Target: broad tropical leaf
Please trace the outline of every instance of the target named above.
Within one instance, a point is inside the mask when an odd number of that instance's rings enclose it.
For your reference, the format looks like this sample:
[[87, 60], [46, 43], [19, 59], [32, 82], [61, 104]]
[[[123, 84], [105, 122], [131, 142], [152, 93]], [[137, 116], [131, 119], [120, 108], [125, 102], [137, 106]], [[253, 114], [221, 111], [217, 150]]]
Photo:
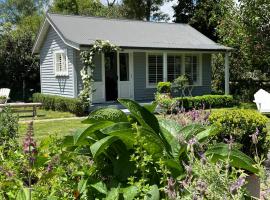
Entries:
[[27, 188], [23, 188], [17, 193], [16, 198], [16, 200], [29, 200], [30, 198], [29, 193], [29, 189]]
[[192, 124], [187, 126], [186, 126], [180, 130], [179, 134], [182, 134], [184, 137], [184, 139], [188, 140], [195, 136], [202, 131], [205, 130], [204, 126], [199, 124]]
[[107, 193], [107, 188], [105, 184], [106, 183], [104, 183], [101, 181], [93, 184], [91, 184], [91, 187], [95, 188], [97, 191], [101, 193], [106, 195]]
[[154, 113], [156, 109], [158, 104], [157, 101], [154, 101], [150, 104], [145, 104], [143, 107], [147, 109], [149, 112]]
[[217, 134], [218, 132], [218, 131], [215, 127], [211, 126], [209, 127], [208, 127], [204, 130], [200, 132], [196, 135], [196, 137], [199, 142], [203, 142], [208, 139], [208, 138]]
[[179, 158], [179, 154], [180, 150], [181, 147], [179, 142], [175, 136], [161, 125], [161, 133], [162, 133], [164, 137], [167, 142], [167, 148], [170, 152], [170, 153], [175, 159]]
[[135, 198], [138, 193], [138, 188], [135, 186], [130, 186], [126, 188], [124, 188], [123, 187], [122, 192], [123, 194], [124, 200], [130, 200]]
[[159, 136], [152, 130], [142, 127], [138, 127], [138, 129], [140, 136], [143, 141], [144, 145], [144, 149], [151, 155], [156, 158], [162, 155], [165, 149], [165, 146], [163, 142]]
[[91, 144], [90, 149], [94, 159], [96, 159], [96, 157], [102, 153], [104, 153], [104, 152], [111, 144], [117, 140], [118, 140], [118, 138], [114, 136], [108, 136], [96, 142], [92, 145]]
[[165, 160], [165, 164], [168, 169], [170, 169], [171, 172], [173, 177], [177, 177], [183, 174], [185, 171], [182, 167], [182, 166], [179, 162], [179, 161], [171, 159], [167, 159], [169, 160]]
[[91, 136], [94, 133], [99, 130], [110, 126], [114, 124], [114, 122], [108, 121], [102, 121], [94, 124], [92, 124], [88, 127], [84, 129], [79, 129], [75, 132], [74, 137], [74, 145], [84, 145], [85, 143], [85, 141], [84, 141], [87, 136]]
[[158, 185], [152, 185], [150, 188], [150, 189], [144, 198], [146, 200], [158, 200], [160, 199], [160, 195], [159, 190], [157, 186]]
[[135, 134], [133, 129], [132, 128], [130, 123], [124, 122], [119, 122], [121, 123], [117, 123], [109, 127], [103, 129], [100, 131], [104, 134], [118, 137], [124, 143], [128, 149], [132, 148], [135, 141]]
[[254, 167], [255, 162], [248, 156], [240, 151], [236, 149], [229, 150], [228, 145], [223, 143], [219, 143], [209, 148], [205, 153], [206, 156], [211, 158], [212, 161], [215, 162], [219, 160], [225, 160], [229, 158], [230, 160], [230, 164], [234, 167], [244, 169], [249, 171], [253, 173], [257, 173], [258, 171], [258, 169]]
[[182, 128], [176, 121], [167, 119], [160, 119], [158, 120], [160, 125], [160, 126], [167, 130], [169, 132], [176, 138], [177, 138], [179, 133]]
[[160, 131], [159, 124], [157, 119], [150, 111], [145, 108], [141, 106], [136, 102], [128, 99], [118, 99], [118, 101], [130, 111], [130, 112], [137, 120], [143, 127], [152, 129], [153, 130], [154, 130], [157, 135]]
[[121, 122], [128, 122], [128, 120], [126, 114], [122, 111], [118, 109], [114, 108], [106, 107], [108, 108], [100, 108], [91, 112], [87, 119], [82, 122], [82, 123], [91, 124], [103, 121]]
[[108, 193], [105, 199], [106, 200], [118, 200], [119, 199], [119, 195], [120, 191], [119, 187], [117, 188], [112, 188]]

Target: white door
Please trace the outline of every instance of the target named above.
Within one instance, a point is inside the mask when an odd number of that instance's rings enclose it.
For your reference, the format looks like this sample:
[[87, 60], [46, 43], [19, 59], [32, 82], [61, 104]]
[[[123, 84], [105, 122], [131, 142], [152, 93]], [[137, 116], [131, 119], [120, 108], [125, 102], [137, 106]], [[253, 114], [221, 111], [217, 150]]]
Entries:
[[133, 77], [133, 53], [129, 53], [131, 52], [127, 53], [118, 53], [118, 77], [118, 97], [121, 98], [126, 98], [133, 99], [134, 97]]
[[92, 95], [92, 99], [93, 103], [100, 103], [105, 102], [105, 74], [104, 59], [104, 55], [102, 52], [101, 59], [101, 70], [102, 76], [100, 81], [95, 81], [93, 84], [94, 93]]

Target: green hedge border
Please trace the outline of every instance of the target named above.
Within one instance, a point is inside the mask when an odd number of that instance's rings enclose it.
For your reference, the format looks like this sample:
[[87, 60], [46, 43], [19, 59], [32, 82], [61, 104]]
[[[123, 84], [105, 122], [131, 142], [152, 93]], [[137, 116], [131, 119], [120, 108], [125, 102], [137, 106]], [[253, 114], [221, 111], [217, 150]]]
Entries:
[[85, 108], [85, 106], [81, 100], [77, 98], [71, 98], [54, 95], [43, 94], [39, 93], [34, 93], [33, 96], [33, 102], [39, 102], [43, 104], [43, 108], [47, 110], [61, 111], [66, 112], [70, 112], [76, 115], [77, 116], [81, 116], [85, 115], [86, 106]]

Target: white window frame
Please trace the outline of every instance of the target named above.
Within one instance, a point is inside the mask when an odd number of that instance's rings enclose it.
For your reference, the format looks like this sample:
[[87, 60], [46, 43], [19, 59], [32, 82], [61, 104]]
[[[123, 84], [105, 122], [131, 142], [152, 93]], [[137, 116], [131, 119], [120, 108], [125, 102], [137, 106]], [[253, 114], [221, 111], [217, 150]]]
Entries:
[[[68, 60], [67, 49], [63, 50], [58, 50], [53, 52], [53, 62], [54, 72], [55, 76], [68, 76]], [[65, 63], [66, 67], [65, 69], [67, 70], [59, 72], [58, 72], [56, 68], [56, 55], [59, 54], [64, 54], [65, 58]]]
[[157, 53], [153, 52], [146, 52], [146, 88], [156, 88], [157, 86], [157, 84], [149, 84], [149, 61], [148, 56], [151, 55], [158, 56], [156, 55], [162, 56], [163, 60], [162, 65], [162, 70], [163, 68], [162, 72], [163, 80], [164, 82], [164, 61], [163, 52], [155, 52]]
[[[182, 61], [181, 68], [181, 74], [185, 74], [185, 56], [188, 55], [197, 56], [198, 58], [198, 68], [199, 66], [198, 73], [198, 79], [197, 84], [189, 85], [190, 86], [203, 86], [202, 81], [203, 72], [202, 65], [202, 56], [204, 52], [203, 53], [191, 52], [187, 52], [169, 51], [162, 51], [159, 50], [155, 51], [142, 51], [146, 53], [146, 88], [156, 88], [157, 86], [157, 84], [149, 84], [149, 79], [148, 75], [149, 75], [148, 69], [149, 71], [148, 60], [148, 56], [151, 55], [163, 55], [163, 80], [165, 83], [167, 80], [167, 71], [164, 74], [164, 70], [167, 70], [167, 61], [167, 57], [170, 55], [177, 55], [181, 56], [181, 63]], [[164, 60], [166, 57], [166, 63]], [[165, 63], [166, 65], [165, 67], [164, 65]], [[207, 51], [206, 53], [208, 53]], [[165, 76], [166, 74], [166, 78]]]

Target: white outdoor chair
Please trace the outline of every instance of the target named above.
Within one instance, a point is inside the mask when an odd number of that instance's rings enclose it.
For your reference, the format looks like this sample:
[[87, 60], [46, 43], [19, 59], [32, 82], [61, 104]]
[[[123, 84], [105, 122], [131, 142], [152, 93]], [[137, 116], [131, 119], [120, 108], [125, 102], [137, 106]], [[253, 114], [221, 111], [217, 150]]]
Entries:
[[270, 93], [269, 93], [266, 91], [262, 89], [261, 89], [255, 93], [254, 96], [254, 103], [256, 103], [258, 111], [262, 113], [270, 113]]
[[9, 88], [1, 88], [0, 91], [0, 96], [2, 96], [6, 97], [6, 99], [4, 103], [6, 103], [7, 102], [9, 98], [10, 90]]

